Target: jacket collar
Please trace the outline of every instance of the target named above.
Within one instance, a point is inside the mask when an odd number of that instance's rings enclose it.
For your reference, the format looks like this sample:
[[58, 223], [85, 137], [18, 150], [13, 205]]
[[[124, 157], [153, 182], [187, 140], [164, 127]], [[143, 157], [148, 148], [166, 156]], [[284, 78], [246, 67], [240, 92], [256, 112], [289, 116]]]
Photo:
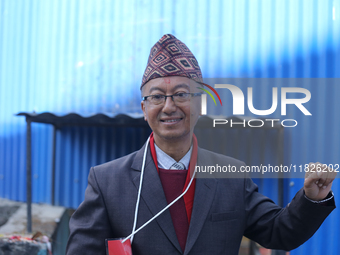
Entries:
[[[197, 239], [208, 216], [215, 194], [217, 183], [216, 179], [210, 178], [212, 179], [207, 179], [197, 178], [196, 183], [194, 199], [192, 214], [189, 229], [188, 236], [184, 253], [184, 255], [188, 254], [192, 248]], [[198, 148], [197, 165], [199, 165], [207, 164], [211, 161], [203, 151], [201, 148]]]
[[[150, 148], [148, 148], [147, 153], [145, 164], [145, 168], [142, 186], [141, 196], [145, 202], [152, 215], [156, 215], [160, 211], [167, 206], [166, 198], [164, 192], [156, 167], [152, 158]], [[158, 217], [155, 220], [164, 233], [175, 247], [181, 252], [181, 248], [178, 241], [176, 233], [174, 228], [169, 210], [167, 210]], [[141, 171], [144, 151], [146, 144], [138, 151], [136, 156], [132, 164], [132, 168], [137, 171]], [[133, 178], [134, 184], [137, 190], [139, 189], [140, 173]], [[138, 222], [137, 228], [146, 222]]]

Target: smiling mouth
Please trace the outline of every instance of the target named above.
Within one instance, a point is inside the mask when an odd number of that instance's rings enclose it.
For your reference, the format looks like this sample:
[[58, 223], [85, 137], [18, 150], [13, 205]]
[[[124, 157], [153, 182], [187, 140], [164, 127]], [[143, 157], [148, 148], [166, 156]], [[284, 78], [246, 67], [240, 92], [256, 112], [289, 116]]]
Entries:
[[178, 119], [162, 120], [161, 121], [161, 122], [168, 123], [172, 123], [177, 122], [181, 120], [182, 120], [182, 118], [178, 118]]

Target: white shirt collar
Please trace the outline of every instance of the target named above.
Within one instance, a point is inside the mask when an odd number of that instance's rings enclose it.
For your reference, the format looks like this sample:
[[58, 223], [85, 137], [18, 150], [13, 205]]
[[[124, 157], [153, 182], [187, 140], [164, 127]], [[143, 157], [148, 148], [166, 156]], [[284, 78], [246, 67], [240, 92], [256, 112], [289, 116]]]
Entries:
[[[155, 144], [154, 143], [155, 147], [157, 158], [158, 167], [164, 169], [170, 169], [170, 168], [176, 161], [171, 157], [163, 151]], [[188, 169], [190, 161], [192, 149], [192, 144], [189, 150], [186, 154], [179, 162], [183, 163], [186, 168], [187, 169]]]

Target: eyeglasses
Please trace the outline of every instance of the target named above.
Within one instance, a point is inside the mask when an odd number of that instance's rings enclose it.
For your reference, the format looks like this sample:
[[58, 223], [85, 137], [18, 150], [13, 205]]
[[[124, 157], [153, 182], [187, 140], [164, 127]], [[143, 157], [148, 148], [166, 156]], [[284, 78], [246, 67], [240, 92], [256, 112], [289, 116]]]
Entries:
[[174, 103], [177, 104], [185, 103], [189, 101], [191, 97], [201, 96], [203, 94], [201, 93], [177, 93], [173, 95], [158, 95], [160, 94], [146, 96], [141, 99], [144, 101], [148, 100], [151, 104], [155, 105], [159, 105], [165, 103], [167, 97], [171, 97]]

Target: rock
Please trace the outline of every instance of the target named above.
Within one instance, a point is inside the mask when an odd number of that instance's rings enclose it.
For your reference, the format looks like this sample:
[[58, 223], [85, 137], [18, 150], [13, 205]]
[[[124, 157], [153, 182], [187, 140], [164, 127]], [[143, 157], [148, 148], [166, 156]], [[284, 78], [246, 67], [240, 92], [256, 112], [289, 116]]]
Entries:
[[12, 215], [16, 212], [19, 207], [18, 205], [14, 205], [2, 206], [0, 204], [0, 226], [4, 225]]
[[0, 255], [46, 255], [47, 253], [46, 244], [38, 243], [34, 242], [18, 241], [0, 240]]

